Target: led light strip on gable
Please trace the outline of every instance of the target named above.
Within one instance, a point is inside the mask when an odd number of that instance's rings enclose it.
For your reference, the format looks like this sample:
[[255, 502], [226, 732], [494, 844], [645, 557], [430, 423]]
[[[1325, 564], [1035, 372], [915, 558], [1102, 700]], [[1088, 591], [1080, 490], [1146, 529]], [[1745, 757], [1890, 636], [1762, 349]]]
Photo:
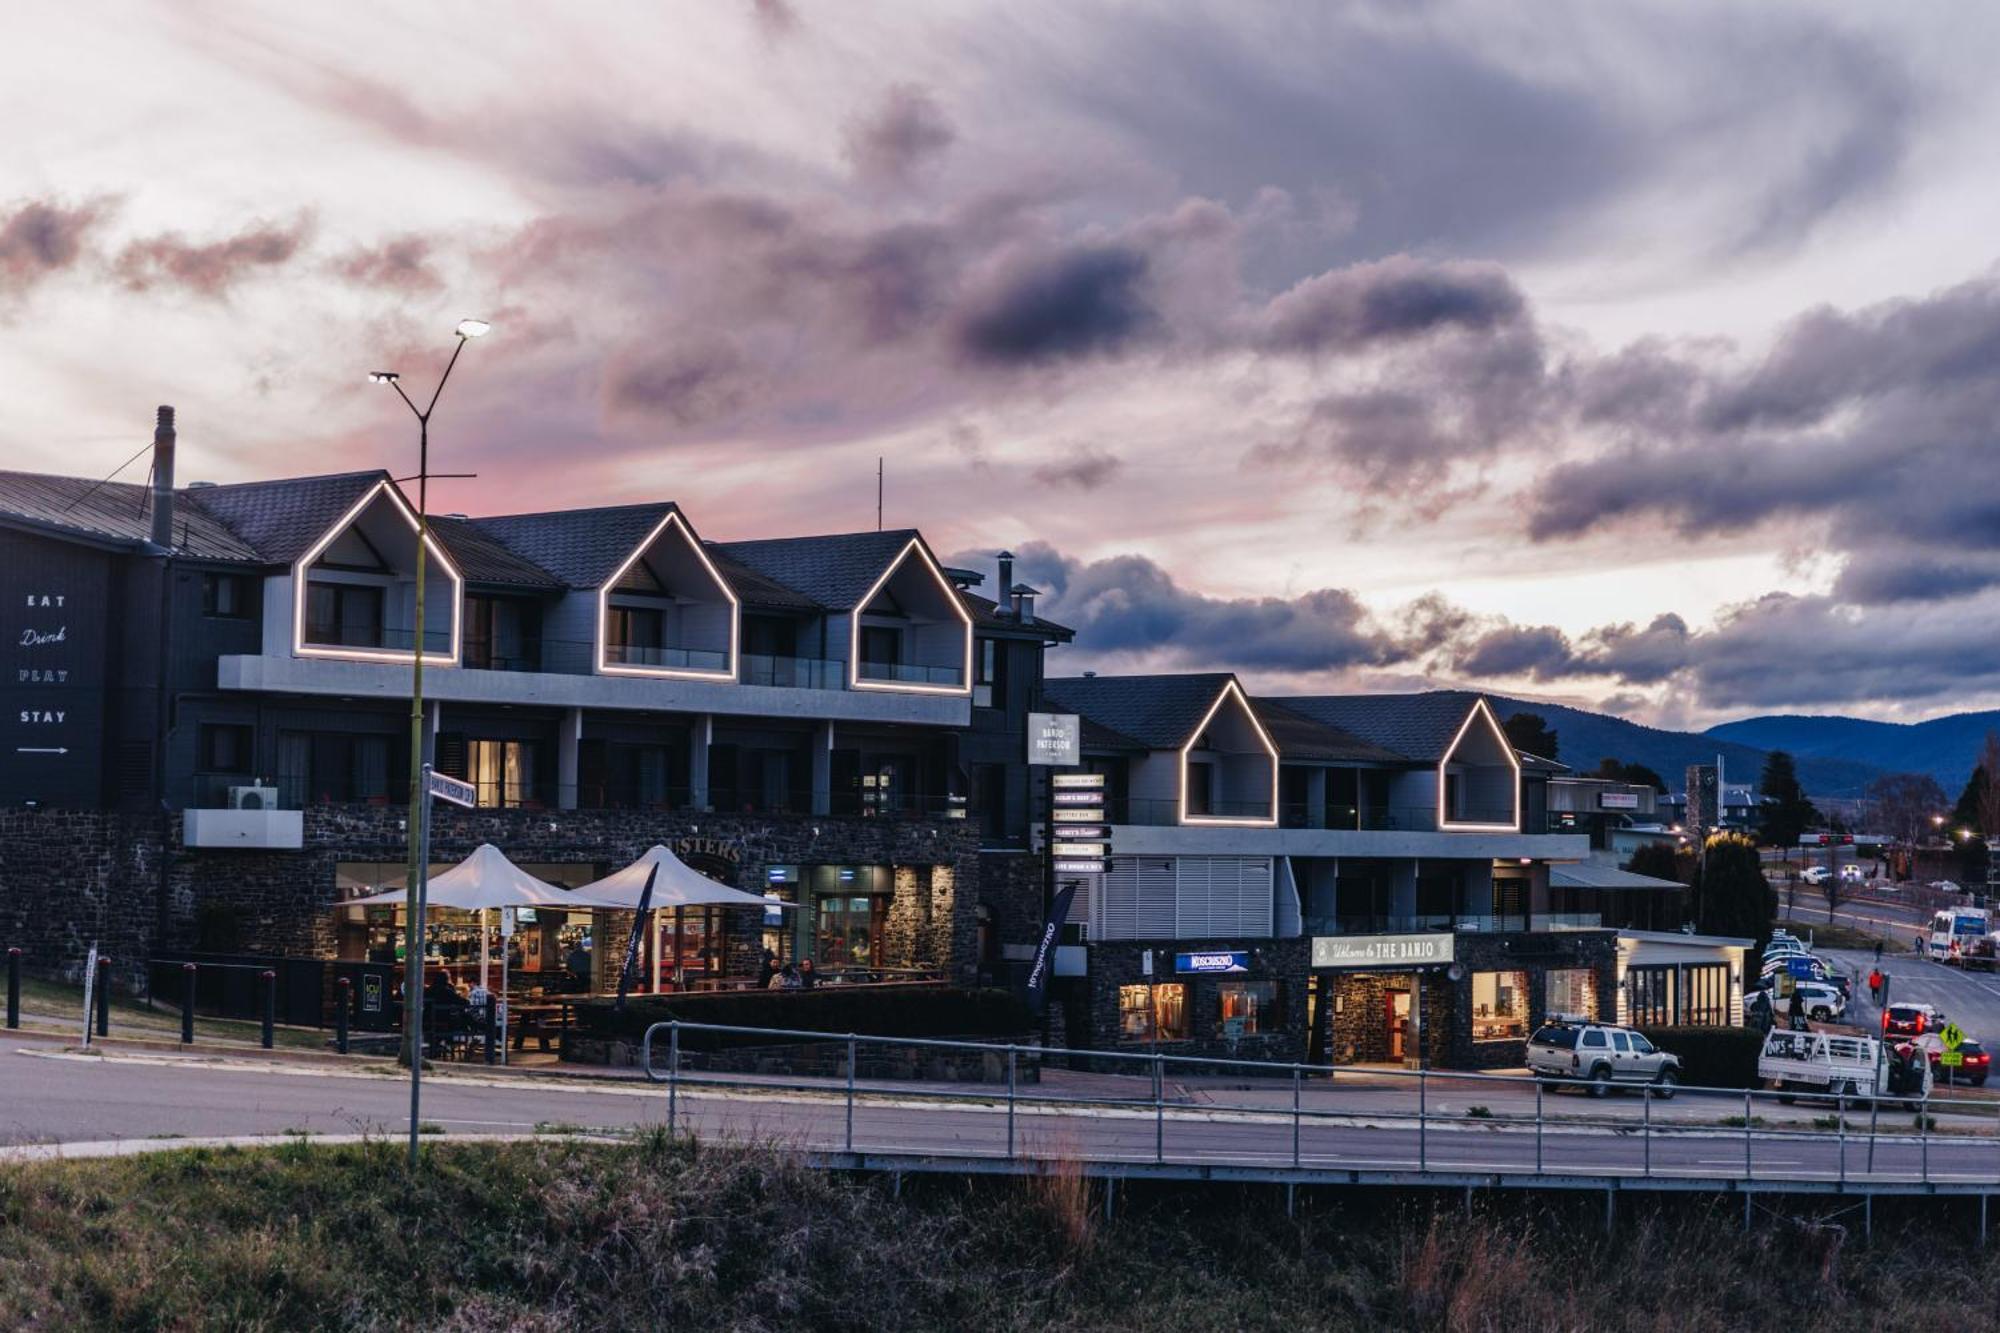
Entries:
[[[1521, 766], [1512, 744], [1483, 696], [1476, 699], [1474, 708], [1467, 715], [1439, 762], [1437, 770], [1437, 800], [1439, 829], [1466, 831], [1520, 832], [1520, 792]], [[1448, 818], [1446, 812], [1446, 769], [1474, 720], [1482, 716], [1498, 740], [1512, 770], [1511, 799], [1513, 819], [1507, 823], [1454, 821]]]
[[[969, 695], [972, 690], [971, 673], [974, 625], [956, 590], [926, 550], [919, 538], [912, 537], [895, 559], [891, 561], [850, 612], [849, 685], [853, 689], [960, 695]], [[941, 589], [954, 612], [964, 624], [964, 647], [961, 665], [961, 683], [957, 686], [866, 680], [860, 676], [861, 619], [866, 609], [889, 579], [900, 569], [914, 551]]]
[[[454, 666], [460, 662], [463, 578], [434, 532], [424, 526], [393, 484], [386, 478], [375, 483], [359, 500], [294, 562], [292, 577], [293, 595], [293, 651], [295, 656], [378, 662], [408, 663], [413, 655], [407, 650], [308, 644], [305, 638], [306, 593], [311, 566], [336, 539], [361, 517], [378, 496], [385, 494], [413, 532], [422, 532], [426, 551], [451, 584], [449, 652], [443, 653], [423, 652], [425, 665]], [[421, 640], [426, 627], [418, 626], [412, 631]]]
[[[670, 510], [614, 571], [598, 590], [596, 669], [601, 674], [728, 681], [735, 681], [738, 671], [741, 618], [740, 600], [713, 564], [696, 535], [678, 512]], [[677, 527], [698, 558], [707, 574], [730, 604], [730, 633], [726, 667], [718, 670], [611, 663], [608, 659], [608, 626], [609, 598], [614, 587], [637, 561], [641, 559], [669, 527]]]
[[[1225, 685], [1179, 752], [1179, 793], [1178, 808], [1179, 822], [1184, 825], [1205, 825], [1274, 827], [1278, 824], [1279, 752], [1237, 682], [1232, 678]], [[1188, 814], [1188, 760], [1194, 746], [1222, 706], [1232, 695], [1242, 707], [1271, 761], [1271, 774], [1269, 812], [1268, 816], [1230, 816], [1212, 815], [1196, 816]]]

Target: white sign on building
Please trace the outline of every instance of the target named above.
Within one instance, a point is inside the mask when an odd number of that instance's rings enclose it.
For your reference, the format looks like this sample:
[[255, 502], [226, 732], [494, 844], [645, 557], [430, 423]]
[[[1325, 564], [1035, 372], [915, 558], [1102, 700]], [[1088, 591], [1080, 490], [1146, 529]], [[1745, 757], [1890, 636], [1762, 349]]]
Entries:
[[1419, 934], [1385, 935], [1324, 936], [1313, 937], [1311, 947], [1311, 966], [1316, 969], [1350, 967], [1385, 967], [1451, 963], [1454, 958], [1454, 936], [1447, 932], [1428, 932]]
[[1030, 713], [1028, 717], [1028, 746], [1027, 761], [1030, 765], [1047, 766], [1074, 766], [1081, 763], [1080, 716], [1073, 714]]

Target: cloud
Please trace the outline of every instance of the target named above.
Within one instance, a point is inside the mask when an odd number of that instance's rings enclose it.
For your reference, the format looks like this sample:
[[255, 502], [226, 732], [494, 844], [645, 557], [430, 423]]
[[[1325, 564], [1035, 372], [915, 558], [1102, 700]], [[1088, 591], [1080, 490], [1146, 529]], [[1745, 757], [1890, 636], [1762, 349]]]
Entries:
[[1146, 254], [1127, 246], [1082, 244], [1031, 260], [1004, 274], [993, 291], [963, 317], [958, 344], [974, 361], [1000, 366], [1021, 366], [1120, 351], [1158, 332], [1159, 318], [1143, 289], [1149, 263]]
[[1093, 445], [1085, 445], [1073, 451], [1060, 461], [1036, 466], [1032, 472], [1033, 479], [1046, 485], [1093, 492], [1108, 483], [1124, 468], [1124, 460], [1118, 456]]
[[845, 151], [857, 174], [862, 180], [879, 183], [901, 183], [945, 152], [956, 139], [956, 131], [940, 105], [927, 89], [904, 83], [890, 89], [876, 108], [847, 125]]
[[83, 255], [87, 237], [110, 213], [112, 205], [102, 199], [74, 205], [40, 200], [24, 201], [0, 221], [0, 292], [18, 296], [52, 274], [74, 267]]
[[612, 364], [607, 373], [607, 397], [614, 408], [665, 419], [686, 427], [721, 418], [739, 409], [752, 391], [754, 378], [742, 355], [735, 347], [719, 342], [670, 348], [654, 356]]
[[1302, 354], [1351, 353], [1389, 341], [1418, 337], [1445, 327], [1485, 331], [1524, 317], [1527, 301], [1504, 271], [1492, 264], [1426, 263], [1405, 255], [1331, 271], [1306, 279], [1271, 301], [1259, 318], [1255, 341], [1264, 349]]
[[307, 242], [313, 228], [309, 217], [303, 216], [288, 226], [263, 223], [217, 241], [196, 243], [173, 231], [129, 243], [120, 252], [113, 266], [117, 277], [132, 291], [145, 291], [161, 285], [178, 286], [199, 295], [218, 298], [241, 279], [257, 271], [279, 267], [289, 262]]
[[432, 241], [416, 234], [390, 238], [377, 246], [354, 249], [334, 262], [333, 271], [344, 280], [360, 285], [409, 291], [434, 291], [443, 287], [443, 280], [431, 265], [434, 248]]
[[795, 10], [788, 0], [750, 0], [750, 8], [754, 22], [767, 39], [776, 40], [788, 37], [798, 30], [801, 23]]

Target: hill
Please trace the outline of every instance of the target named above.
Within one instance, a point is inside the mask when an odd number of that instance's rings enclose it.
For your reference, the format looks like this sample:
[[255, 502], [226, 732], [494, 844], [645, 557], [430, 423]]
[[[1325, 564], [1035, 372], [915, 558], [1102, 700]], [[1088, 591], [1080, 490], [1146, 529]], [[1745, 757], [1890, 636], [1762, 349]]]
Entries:
[[1951, 795], [1957, 795], [1976, 764], [1987, 733], [2000, 730], [2000, 711], [1959, 713], [1915, 724], [1886, 723], [1842, 716], [1779, 715], [1760, 716], [1721, 724], [1703, 734], [1717, 739], [1765, 749], [1782, 747], [1801, 758], [1833, 758], [1862, 764], [1884, 771], [1929, 773]]
[[1557, 731], [1561, 761], [1580, 771], [1592, 769], [1605, 756], [1652, 767], [1674, 790], [1681, 787], [1687, 765], [1713, 762], [1720, 753], [1730, 782], [1756, 784], [1769, 748], [1792, 749], [1797, 758], [1801, 782], [1810, 795], [1821, 797], [1858, 797], [1886, 767], [1830, 747], [1827, 751], [1804, 752], [1775, 740], [1763, 744], [1738, 736], [1665, 730], [1565, 705], [1489, 694], [1502, 719], [1518, 711], [1537, 712]]

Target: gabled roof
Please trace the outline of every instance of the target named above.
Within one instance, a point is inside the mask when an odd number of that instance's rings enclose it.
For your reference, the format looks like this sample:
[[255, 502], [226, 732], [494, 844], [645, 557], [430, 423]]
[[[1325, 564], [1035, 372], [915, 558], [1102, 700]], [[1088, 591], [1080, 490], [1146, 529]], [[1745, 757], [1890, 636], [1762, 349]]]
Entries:
[[1048, 679], [1043, 690], [1051, 705], [1070, 711], [1153, 750], [1178, 749], [1188, 742], [1234, 676], [1226, 672], [1178, 675], [1098, 676]]
[[1068, 642], [1074, 638], [1075, 631], [1069, 627], [1038, 617], [1024, 621], [1014, 618], [1011, 613], [1001, 614], [998, 603], [984, 597], [961, 589], [959, 595], [978, 627], [1038, 634], [1047, 638]]
[[565, 586], [556, 576], [515, 552], [494, 535], [470, 520], [432, 515], [428, 522], [468, 583], [554, 591]]
[[[148, 486], [24, 472], [0, 471], [0, 521], [64, 536], [122, 547], [141, 545], [150, 539], [152, 494]], [[173, 539], [177, 553], [193, 558], [240, 562], [259, 562], [259, 553], [196, 500], [209, 490], [177, 490]]]
[[310, 548], [372, 488], [389, 477], [380, 469], [320, 476], [206, 487], [192, 493], [200, 506], [223, 521], [266, 562], [290, 564]]
[[826, 609], [849, 610], [857, 605], [891, 564], [919, 534], [911, 528], [886, 531], [717, 543], [717, 548], [731, 560], [807, 597]]
[[1441, 762], [1480, 695], [1471, 691], [1447, 690], [1405, 694], [1282, 697], [1278, 702], [1296, 712], [1335, 727], [1415, 761], [1430, 763]]
[[717, 570], [730, 585], [745, 608], [797, 612], [814, 612], [820, 610], [819, 604], [803, 594], [787, 587], [730, 557], [720, 543], [704, 542], [704, 548]]
[[679, 511], [671, 501], [644, 504], [487, 517], [471, 520], [514, 552], [555, 576], [564, 587], [598, 589], [622, 566], [667, 514]]
[[1403, 764], [1408, 762], [1404, 756], [1340, 728], [1318, 721], [1273, 700], [1254, 697], [1252, 704], [1272, 741], [1277, 745], [1282, 759]]

